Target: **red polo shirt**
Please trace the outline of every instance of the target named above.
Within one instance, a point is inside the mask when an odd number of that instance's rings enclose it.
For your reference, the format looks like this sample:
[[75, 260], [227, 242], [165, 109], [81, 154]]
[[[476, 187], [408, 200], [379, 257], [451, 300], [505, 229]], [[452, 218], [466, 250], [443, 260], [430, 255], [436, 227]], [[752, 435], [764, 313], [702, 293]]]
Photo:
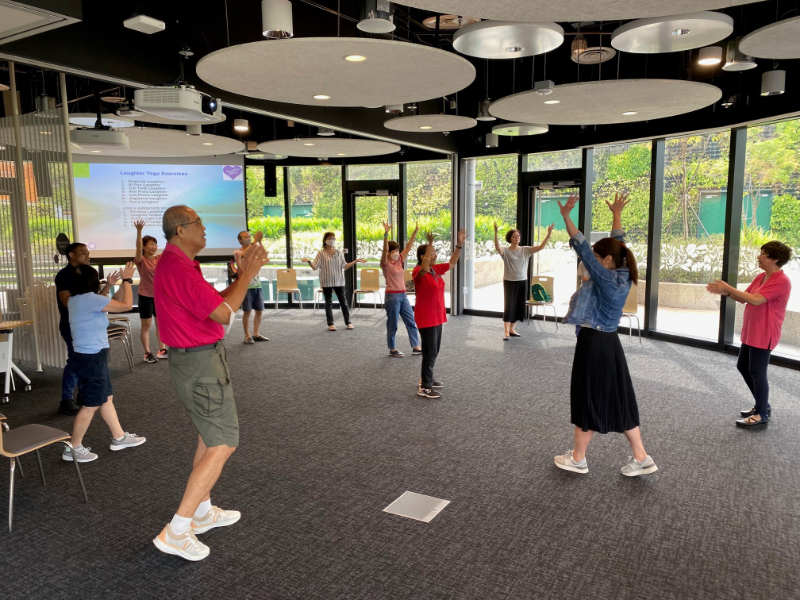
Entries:
[[203, 277], [199, 262], [191, 259], [178, 247], [168, 243], [157, 264], [154, 276], [154, 294], [157, 324], [161, 341], [170, 347], [185, 348], [213, 344], [224, 337], [224, 327], [213, 320], [208, 316], [225, 300]]
[[765, 298], [766, 302], [758, 306], [746, 304], [744, 311], [741, 338], [742, 343], [752, 347], [771, 350], [780, 342], [781, 331], [791, 290], [791, 284], [789, 278], [782, 270], [778, 270], [765, 282], [766, 273], [760, 273], [746, 289], [748, 293], [759, 294]]
[[442, 275], [451, 269], [449, 263], [432, 265], [433, 273], [421, 271], [421, 266], [415, 266], [412, 275], [414, 280], [416, 293], [415, 309], [415, 320], [418, 328], [434, 327], [442, 324], [447, 321], [444, 297], [445, 282]]

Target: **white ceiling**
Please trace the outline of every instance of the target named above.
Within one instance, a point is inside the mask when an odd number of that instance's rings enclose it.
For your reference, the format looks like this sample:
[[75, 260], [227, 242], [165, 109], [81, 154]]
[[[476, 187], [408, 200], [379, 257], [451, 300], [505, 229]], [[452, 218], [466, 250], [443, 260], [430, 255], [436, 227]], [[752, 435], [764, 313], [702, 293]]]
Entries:
[[389, 129], [399, 131], [419, 133], [434, 133], [454, 131], [472, 128], [478, 123], [474, 118], [462, 116], [443, 114], [431, 114], [427, 115], [406, 116], [390, 119], [384, 122], [384, 126]]
[[[613, 34], [611, 44], [617, 50], [634, 53], [661, 53], [683, 51], [713, 44], [729, 36], [733, 31], [733, 18], [723, 13], [705, 11], [697, 13], [659, 18], [642, 19], [627, 23], [616, 29]], [[675, 34], [679, 29], [686, 33]]]
[[448, 14], [466, 15], [488, 19], [536, 22], [558, 21], [565, 22], [618, 20], [689, 13], [751, 3], [752, 0], [555, 0], [392, 0], [398, 4]]
[[783, 20], [763, 27], [743, 37], [739, 44], [739, 50], [746, 55], [762, 58], [783, 59], [789, 59], [800, 58], [800, 16]]
[[258, 145], [258, 151], [281, 155], [311, 158], [337, 158], [375, 156], [394, 153], [402, 148], [398, 145], [380, 141], [362, 139], [312, 137], [314, 138], [283, 139], [265, 142]]
[[[134, 120], [130, 118], [118, 116], [112, 113], [103, 113], [101, 116], [101, 122], [103, 126], [115, 128], [126, 128], [135, 126]], [[70, 124], [77, 125], [83, 127], [93, 127], [96, 122], [96, 113], [69, 113], [69, 120]]]
[[[527, 123], [547, 123], [551, 125], [584, 125], [635, 122], [679, 115], [703, 108], [719, 100], [722, 93], [720, 89], [713, 85], [682, 80], [662, 79], [627, 79], [584, 82], [556, 86], [550, 95], [540, 95], [531, 90], [508, 96], [492, 103], [490, 113], [499, 118]], [[558, 104], [544, 104], [550, 102], [560, 101]], [[636, 114], [623, 115], [624, 111]]]
[[[192, 136], [178, 130], [149, 127], [132, 127], [124, 130], [130, 141], [130, 148], [110, 148], [89, 155], [104, 156], [165, 157], [211, 156], [229, 154], [243, 150], [244, 144], [238, 140], [226, 137], [207, 134]], [[81, 149], [73, 145], [73, 151], [80, 153]]]
[[[470, 62], [454, 53], [423, 45], [391, 40], [364, 38], [311, 37], [282, 40], [266, 40], [232, 46], [216, 51], [202, 58], [196, 66], [198, 76], [215, 87], [246, 96], [288, 103], [324, 106], [376, 106], [422, 101], [454, 93], [468, 86], [475, 78], [475, 70]], [[362, 62], [348, 62], [345, 56], [359, 55], [367, 58]], [[328, 100], [315, 100], [313, 95], [329, 95]]]

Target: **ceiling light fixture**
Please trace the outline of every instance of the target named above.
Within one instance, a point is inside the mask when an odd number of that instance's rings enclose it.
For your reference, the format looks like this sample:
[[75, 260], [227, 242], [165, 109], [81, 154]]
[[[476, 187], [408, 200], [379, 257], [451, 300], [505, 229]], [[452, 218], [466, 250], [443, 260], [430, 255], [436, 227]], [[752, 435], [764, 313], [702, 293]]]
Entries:
[[362, 0], [362, 18], [356, 25], [359, 30], [369, 33], [376, 34], [384, 34], [391, 33], [395, 28], [389, 0]]
[[739, 51], [739, 40], [730, 40], [726, 46], [725, 61], [722, 69], [729, 72], [737, 72], [757, 68], [757, 63], [751, 57], [744, 54]]
[[735, 96], [729, 96], [726, 100], [720, 103], [721, 108], [730, 108], [735, 105], [735, 100], [736, 100]]
[[510, 53], [517, 53], [522, 51], [524, 49], [520, 46], [513, 46], [513, 45], [504, 48], [505, 52]]
[[330, 96], [326, 94], [316, 94], [312, 97], [316, 100], [324, 101], [325, 100], [330, 100]]
[[307, 143], [303, 143], [304, 146], [311, 147], [315, 146], [315, 144], [310, 142], [305, 142]]
[[346, 156], [346, 153], [340, 152], [335, 155], [337, 156]]
[[262, 36], [268, 39], [284, 39], [293, 37], [292, 6], [290, 0], [262, 0], [261, 4], [262, 18]]
[[719, 46], [709, 46], [700, 49], [697, 64], [703, 66], [712, 66], [720, 64], [722, 61], [722, 48]]
[[236, 131], [241, 133], [245, 133], [249, 131], [249, 123], [247, 119], [234, 119], [233, 129]]
[[499, 145], [499, 135], [492, 133], [487, 133], [485, 136], [485, 148], [497, 148]]
[[418, 127], [421, 130], [431, 130], [433, 127], [430, 125], [422, 125]]
[[96, 150], [91, 150], [90, 153], [101, 153], [101, 150], [100, 150], [94, 149]]
[[331, 129], [326, 127], [319, 127], [318, 130], [317, 135], [320, 136], [327, 137], [331, 137], [335, 135], [335, 131]]
[[357, 54], [352, 54], [354, 55], [348, 55], [344, 57], [345, 61], [357, 63], [366, 61], [366, 56], [361, 55]]
[[213, 146], [213, 142], [202, 142], [202, 145], [205, 146]]
[[677, 28], [672, 31], [672, 35], [675, 37], [683, 37], [687, 36], [690, 32], [690, 28], [680, 27], [678, 28]]
[[560, 100], [552, 99], [548, 100], [545, 100], [544, 103], [546, 105], [555, 105], [560, 103]]
[[621, 114], [624, 116], [630, 116], [637, 115], [638, 113], [638, 111], [626, 111]]
[[786, 70], [775, 70], [767, 71], [762, 74], [761, 96], [771, 96], [780, 95], [785, 92]]

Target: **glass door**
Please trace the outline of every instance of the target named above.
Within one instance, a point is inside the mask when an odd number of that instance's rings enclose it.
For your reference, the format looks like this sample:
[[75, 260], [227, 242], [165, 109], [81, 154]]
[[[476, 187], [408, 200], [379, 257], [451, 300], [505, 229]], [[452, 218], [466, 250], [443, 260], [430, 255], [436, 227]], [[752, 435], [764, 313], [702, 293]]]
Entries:
[[[388, 239], [397, 241], [400, 226], [398, 218], [398, 197], [384, 190], [378, 190], [374, 192], [353, 192], [355, 255], [347, 257], [348, 262], [354, 258], [365, 259], [366, 263], [359, 263], [354, 268], [354, 273], [358, 277], [354, 279], [356, 287], [361, 287], [359, 273], [365, 269], [380, 269], [380, 261], [383, 248], [384, 222], [388, 223], [393, 226]], [[374, 303], [375, 299], [368, 294], [361, 298], [368, 305]], [[381, 289], [385, 289], [385, 282], [382, 271], [379, 275]]]

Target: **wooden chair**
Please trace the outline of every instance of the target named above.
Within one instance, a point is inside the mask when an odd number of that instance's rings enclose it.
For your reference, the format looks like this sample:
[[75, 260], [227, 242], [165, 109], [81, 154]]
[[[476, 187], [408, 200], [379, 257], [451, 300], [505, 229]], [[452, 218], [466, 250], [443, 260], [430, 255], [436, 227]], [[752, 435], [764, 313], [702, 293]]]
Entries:
[[642, 343], [641, 327], [640, 320], [638, 316], [638, 304], [637, 285], [632, 283], [625, 303], [620, 320], [624, 319], [628, 319], [629, 337], [632, 337], [632, 323], [634, 318], [636, 320], [639, 340], [640, 344]]
[[382, 301], [380, 290], [380, 271], [376, 268], [365, 268], [360, 270], [360, 284], [358, 288], [353, 291], [352, 299], [351, 303], [353, 310], [357, 310], [356, 301], [359, 295], [368, 294], [375, 294], [374, 308], [377, 308], [378, 301]]
[[[55, 444], [63, 444], [73, 455], [73, 461], [84, 499], [88, 504], [88, 498], [83, 480], [80, 471], [79, 464], [74, 454], [70, 440], [70, 434], [52, 427], [36, 424], [25, 425], [11, 430], [5, 421], [6, 417], [0, 413], [0, 455], [10, 459], [10, 479], [9, 490], [8, 523], [9, 533], [13, 528], [13, 510], [15, 470], [20, 456], [34, 452], [36, 455], [43, 487], [47, 486], [39, 449]], [[20, 475], [22, 475], [21, 464], [20, 466]]]
[[301, 307], [303, 307], [302, 295], [297, 282], [297, 272], [293, 269], [277, 269], [277, 278], [275, 304], [275, 308], [278, 308], [280, 293], [287, 293], [287, 300], [295, 294], [296, 294]]
[[[543, 311], [542, 315], [544, 320], [547, 321], [547, 314], [545, 309], [548, 307], [552, 309], [553, 313], [553, 318], [558, 331], [558, 320], [554, 303], [554, 278], [551, 276], [541, 276], [535, 275], [530, 278], [529, 293], [529, 298], [526, 302], [526, 314], [529, 325], [531, 318], [531, 308], [533, 307], [537, 314], [539, 307], [543, 307]], [[538, 283], [543, 286], [545, 290], [550, 297], [550, 301], [536, 301], [530, 297], [530, 291], [533, 285]]]

